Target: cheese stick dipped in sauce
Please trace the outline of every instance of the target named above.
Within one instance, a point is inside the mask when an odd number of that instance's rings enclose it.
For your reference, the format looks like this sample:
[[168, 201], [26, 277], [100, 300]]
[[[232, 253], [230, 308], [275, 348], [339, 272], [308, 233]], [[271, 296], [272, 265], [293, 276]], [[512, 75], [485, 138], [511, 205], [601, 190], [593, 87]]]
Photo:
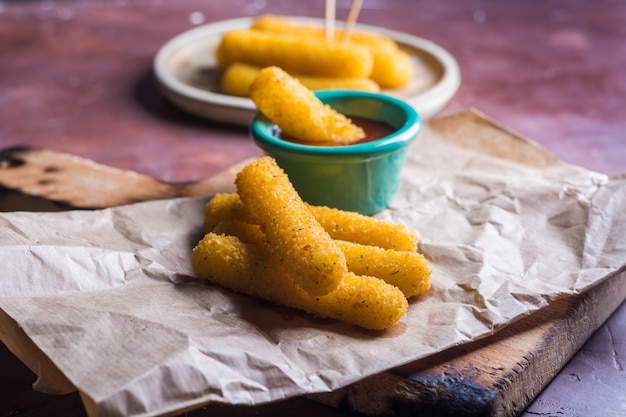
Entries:
[[261, 70], [259, 74], [250, 87], [250, 97], [258, 109], [278, 126], [286, 135], [303, 142], [310, 144], [325, 144], [332, 143], [342, 145], [354, 143], [365, 137], [365, 131], [360, 127], [356, 125], [346, 116], [337, 112], [319, 100], [312, 91], [307, 88], [280, 68], [276, 67], [268, 67]]

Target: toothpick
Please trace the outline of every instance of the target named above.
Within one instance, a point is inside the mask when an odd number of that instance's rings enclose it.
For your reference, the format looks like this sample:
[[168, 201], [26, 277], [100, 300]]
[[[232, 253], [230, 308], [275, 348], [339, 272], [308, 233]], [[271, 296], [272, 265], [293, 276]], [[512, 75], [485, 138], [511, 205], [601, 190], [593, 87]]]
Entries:
[[363, 0], [353, 0], [352, 4], [345, 26], [343, 34], [342, 40], [345, 41], [349, 40], [350, 36], [359, 14], [360, 10], [362, 6]]
[[334, 40], [335, 24], [336, 7], [335, 0], [326, 0], [325, 9], [325, 33], [326, 41], [330, 42], [330, 41]]

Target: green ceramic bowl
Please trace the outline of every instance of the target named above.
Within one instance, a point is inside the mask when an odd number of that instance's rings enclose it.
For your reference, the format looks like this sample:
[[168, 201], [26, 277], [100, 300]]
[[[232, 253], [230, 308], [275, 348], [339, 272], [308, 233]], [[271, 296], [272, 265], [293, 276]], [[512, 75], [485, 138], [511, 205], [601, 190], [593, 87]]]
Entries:
[[419, 134], [422, 123], [419, 114], [404, 101], [383, 94], [346, 90], [325, 90], [316, 93], [320, 100], [344, 115], [364, 118], [388, 123], [394, 130], [392, 134], [373, 141], [345, 146], [310, 146], [287, 141], [277, 136], [279, 129], [266, 117], [259, 112], [251, 123], [251, 134], [255, 142], [267, 155], [272, 156], [283, 169], [304, 201], [314, 205], [322, 205], [371, 215], [387, 207], [397, 191], [400, 173], [405, 162], [408, 146]]

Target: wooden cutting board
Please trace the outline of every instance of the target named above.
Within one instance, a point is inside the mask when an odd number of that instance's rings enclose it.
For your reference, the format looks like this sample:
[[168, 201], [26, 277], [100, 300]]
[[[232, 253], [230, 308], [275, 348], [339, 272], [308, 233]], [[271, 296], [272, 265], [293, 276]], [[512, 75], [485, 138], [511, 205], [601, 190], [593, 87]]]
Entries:
[[[204, 407], [186, 414], [190, 416], [256, 416], [263, 415], [286, 416], [306, 416], [321, 412], [310, 401], [332, 406], [336, 409], [371, 415], [400, 416], [406, 415], [427, 416], [514, 416], [520, 413], [549, 382], [601, 324], [613, 313], [626, 298], [626, 272], [622, 269], [598, 286], [584, 294], [563, 299], [518, 321], [488, 338], [447, 350], [435, 355], [363, 380], [335, 392], [319, 394], [256, 407], [242, 407], [218, 405]], [[193, 184], [168, 184], [135, 173], [113, 169], [73, 156], [46, 150], [12, 148], [0, 152], [0, 185], [29, 195], [60, 202], [64, 207], [97, 208], [153, 199], [192, 195], [206, 195], [220, 191], [233, 191], [233, 176], [243, 163], [215, 176]], [[555, 159], [540, 148], [528, 147], [528, 142], [475, 112], [467, 112], [432, 121], [430, 126], [463, 146], [468, 144], [462, 140], [470, 136], [481, 138], [481, 145], [495, 155], [515, 155], [519, 162], [541, 166], [554, 163]], [[513, 139], [513, 146], [525, 147], [523, 152], [511, 152], [511, 140], [506, 150], [499, 147], [504, 137]], [[116, 193], [93, 193], [104, 185]]]
[[431, 357], [359, 382], [333, 393], [316, 395], [315, 399], [326, 404], [372, 415], [461, 416], [490, 416], [505, 417], [518, 415], [551, 380], [595, 331], [620, 305], [626, 298], [626, 272], [622, 271], [594, 289], [582, 295], [558, 301], [505, 328], [493, 336], [470, 344], [447, 350]]

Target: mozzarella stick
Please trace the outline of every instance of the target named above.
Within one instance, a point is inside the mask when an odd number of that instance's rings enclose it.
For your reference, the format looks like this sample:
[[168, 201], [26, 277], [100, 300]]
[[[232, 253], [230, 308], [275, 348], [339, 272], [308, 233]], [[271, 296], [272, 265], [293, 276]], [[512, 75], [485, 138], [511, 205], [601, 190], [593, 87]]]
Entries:
[[[325, 77], [321, 76], [310, 76], [299, 74], [289, 74], [310, 90], [346, 89], [373, 92], [379, 92], [380, 88], [376, 82], [368, 78]], [[228, 66], [224, 71], [220, 80], [222, 91], [227, 94], [244, 97], [249, 97], [250, 93], [250, 87], [255, 79], [259, 74], [261, 67], [256, 66], [245, 63], [237, 62]]]
[[394, 50], [370, 48], [374, 58], [374, 63], [371, 75], [371, 79], [383, 88], [393, 89], [402, 87], [410, 82], [414, 75], [414, 68], [410, 55], [400, 49]]
[[226, 32], [223, 36], [216, 50], [216, 57], [219, 65], [224, 68], [235, 62], [244, 62], [262, 67], [271, 66], [277, 66], [282, 68], [286, 71], [306, 75], [312, 75], [334, 77], [363, 78], [370, 76], [373, 65], [373, 57], [367, 48], [350, 43], [330, 42], [320, 42], [320, 39], [314, 39], [290, 34], [256, 30], [252, 29], [240, 29]]
[[249, 97], [250, 93], [250, 87], [255, 78], [257, 77], [260, 70], [260, 67], [241, 62], [234, 62], [225, 68], [220, 78], [220, 89], [226, 94], [243, 97]]
[[244, 243], [238, 237], [209, 233], [194, 248], [191, 259], [194, 270], [198, 276], [231, 290], [260, 298], [288, 307], [302, 310], [320, 318], [336, 319], [371, 330], [383, 330], [393, 325], [406, 313], [408, 306], [407, 300], [399, 289], [373, 277], [363, 276], [347, 273], [337, 288], [329, 294], [321, 296], [313, 296], [305, 291], [285, 272], [276, 256], [254, 245]]
[[393, 249], [399, 251], [417, 251], [418, 237], [416, 233], [406, 225], [387, 222], [357, 213], [321, 206], [307, 205], [317, 220], [333, 239], [349, 241], [366, 245], [376, 246], [387, 249]]
[[293, 74], [294, 77], [300, 81], [303, 85], [311, 90], [315, 91], [335, 89], [342, 89], [363, 91], [372, 92], [380, 92], [380, 86], [373, 80], [369, 78], [358, 78], [336, 77], [319, 77], [297, 74]]
[[[372, 55], [373, 61], [372, 71], [369, 78], [382, 88], [398, 88], [406, 85], [412, 78], [414, 74], [414, 68], [409, 55], [400, 49], [395, 41], [386, 37], [377, 34], [357, 31], [352, 31], [349, 39], [350, 43], [367, 48]], [[251, 28], [279, 33], [288, 33], [322, 40], [325, 36], [325, 29], [319, 26], [299, 24], [283, 17], [271, 15], [263, 15], [256, 19]], [[343, 37], [343, 31], [339, 30], [335, 32], [335, 41], [339, 42]]]
[[328, 293], [337, 287], [347, 272], [345, 257], [334, 241], [320, 225], [302, 200], [284, 172], [276, 163], [274, 159], [266, 156], [258, 159], [244, 167], [237, 176], [236, 183], [246, 216], [253, 223], [259, 225], [267, 240], [279, 257], [284, 268], [304, 290], [313, 295], [320, 295]]
[[258, 225], [238, 220], [224, 220], [215, 226], [211, 233], [238, 237], [243, 242], [253, 244], [266, 250], [271, 250], [263, 233]]
[[[417, 251], [418, 237], [414, 231], [405, 225], [391, 223], [357, 213], [321, 206], [306, 205], [320, 224], [333, 239], [346, 241], [400, 251]], [[203, 231], [208, 234], [220, 221], [228, 219], [233, 220], [238, 219], [246, 222], [250, 222], [243, 212], [243, 207], [238, 193], [222, 193], [216, 195], [207, 203]]]
[[[358, 275], [373, 276], [399, 288], [406, 298], [410, 298], [430, 288], [430, 280], [431, 268], [424, 256], [416, 252], [397, 251], [373, 246], [362, 245], [344, 241], [335, 241], [345, 255], [348, 271]], [[267, 251], [272, 251], [260, 228], [256, 225], [237, 220], [224, 220], [213, 229], [213, 233], [235, 236], [243, 242], [252, 244]]]
[[[289, 33], [312, 38], [324, 39], [326, 35], [325, 28], [311, 24], [301, 24], [284, 17], [273, 15], [264, 15], [257, 17], [250, 28], [281, 33]], [[375, 33], [371, 33], [360, 31], [351, 31], [349, 40], [359, 44], [368, 48], [373, 47], [380, 49], [396, 50], [398, 47], [396, 42], [388, 38]], [[334, 41], [340, 41], [344, 38], [343, 30], [335, 30], [334, 37]]]
[[406, 298], [410, 298], [430, 288], [430, 281], [431, 269], [427, 261], [422, 254], [416, 252], [400, 251], [385, 249], [376, 246], [362, 245], [351, 242], [336, 241], [346, 258], [347, 266], [349, 271], [357, 275], [364, 275], [373, 276], [399, 288]]
[[215, 230], [213, 229], [221, 222], [225, 220], [238, 220], [248, 221], [243, 216], [243, 208], [241, 200], [237, 193], [216, 193], [208, 202], [206, 206], [203, 227], [203, 231], [205, 234]]
[[365, 137], [365, 133], [362, 128], [352, 123], [350, 119], [320, 101], [314, 94], [297, 80], [278, 67], [268, 67], [262, 69], [250, 88], [250, 97], [258, 109], [273, 122], [287, 135], [309, 144], [336, 144], [345, 145], [353, 143]]

